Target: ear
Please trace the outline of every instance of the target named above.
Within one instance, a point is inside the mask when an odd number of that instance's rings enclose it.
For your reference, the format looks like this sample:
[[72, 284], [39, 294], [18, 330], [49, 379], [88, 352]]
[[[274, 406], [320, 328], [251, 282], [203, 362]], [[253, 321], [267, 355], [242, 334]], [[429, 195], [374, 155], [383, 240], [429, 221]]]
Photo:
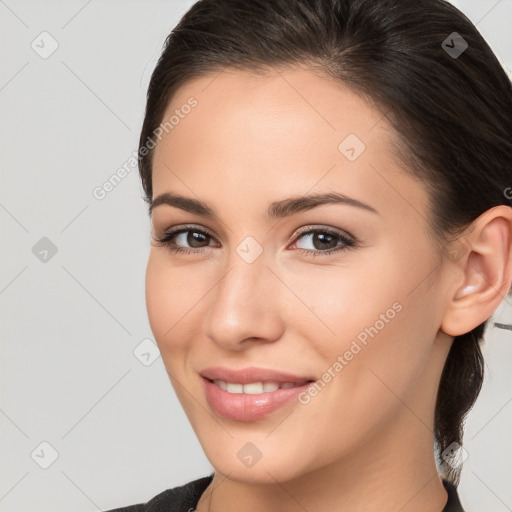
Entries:
[[[440, 330], [451, 336], [463, 335], [489, 319], [508, 294], [512, 283], [512, 207], [501, 205], [487, 210], [472, 223], [460, 238], [456, 240], [446, 252], [448, 256], [451, 274], [460, 276], [454, 280]], [[453, 272], [454, 265], [461, 273]]]

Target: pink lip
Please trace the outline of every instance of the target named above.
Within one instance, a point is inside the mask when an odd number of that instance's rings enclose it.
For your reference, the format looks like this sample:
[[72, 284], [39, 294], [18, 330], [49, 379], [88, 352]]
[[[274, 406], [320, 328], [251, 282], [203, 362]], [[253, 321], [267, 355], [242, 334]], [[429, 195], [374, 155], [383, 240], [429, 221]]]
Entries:
[[[239, 370], [217, 367], [204, 370], [201, 374], [207, 401], [210, 406], [219, 416], [236, 421], [247, 422], [254, 421], [266, 417], [295, 399], [300, 393], [304, 392], [311, 383], [312, 378], [299, 376], [283, 372], [251, 367]], [[232, 383], [245, 384], [256, 382], [295, 382], [304, 384], [293, 388], [279, 389], [275, 391], [256, 394], [230, 393], [216, 385], [210, 380], [221, 380]]]
[[207, 401], [210, 406], [218, 415], [228, 419], [244, 422], [254, 421], [265, 417], [297, 398], [300, 393], [306, 390], [311, 383], [309, 383], [293, 388], [281, 389], [271, 392], [256, 394], [230, 393], [204, 378], [203, 379]]
[[246, 384], [257, 382], [262, 382], [269, 381], [281, 383], [288, 382], [302, 382], [310, 380], [317, 380], [311, 376], [300, 376], [285, 372], [255, 367], [250, 367], [238, 369], [223, 367], [212, 367], [204, 370], [199, 375], [210, 380], [220, 380], [231, 383]]

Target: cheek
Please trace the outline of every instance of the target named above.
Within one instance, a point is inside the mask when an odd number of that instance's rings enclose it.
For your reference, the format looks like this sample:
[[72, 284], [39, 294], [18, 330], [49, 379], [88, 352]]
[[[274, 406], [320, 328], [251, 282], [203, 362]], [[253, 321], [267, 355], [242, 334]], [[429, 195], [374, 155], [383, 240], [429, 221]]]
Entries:
[[168, 352], [176, 351], [183, 348], [187, 340], [180, 334], [187, 322], [189, 315], [193, 313], [194, 306], [199, 302], [201, 295], [201, 290], [193, 288], [189, 273], [180, 268], [172, 267], [168, 262], [165, 256], [152, 250], [148, 262], [145, 279], [145, 291], [146, 305], [150, 326], [163, 357]]
[[374, 400], [385, 391], [387, 385], [397, 393], [406, 393], [408, 388], [420, 375], [428, 361], [436, 332], [435, 313], [428, 305], [435, 304], [434, 292], [433, 274], [426, 278], [432, 270], [431, 262], [412, 259], [409, 253], [391, 248], [377, 255], [368, 256], [367, 264], [362, 263], [345, 268], [319, 269], [302, 278], [297, 293], [309, 307], [308, 319], [313, 319], [304, 328], [303, 336], [314, 344], [314, 349], [324, 362], [324, 367], [318, 370], [343, 375], [334, 386], [342, 394], [346, 392], [361, 399], [360, 403]]
[[[199, 389], [195, 390], [192, 386], [197, 384], [187, 382], [185, 364], [187, 359], [187, 351], [191, 348], [190, 340], [196, 336], [195, 330], [199, 324], [191, 321], [194, 314], [194, 307], [204, 294], [204, 290], [194, 290], [190, 285], [191, 281], [189, 273], [177, 267], [171, 267], [165, 255], [151, 251], [146, 271], [145, 282], [146, 306], [150, 325], [167, 373], [178, 398], [187, 416], [193, 412], [194, 404], [190, 397], [196, 396], [200, 393]], [[182, 384], [187, 383], [186, 390]]]
[[[290, 275], [287, 282], [295, 279], [294, 291], [305, 306], [295, 304], [295, 317], [307, 318], [307, 324], [301, 323], [307, 331], [302, 333], [306, 338], [315, 344], [315, 349], [325, 357], [332, 358], [350, 348], [352, 340], [357, 339], [362, 343], [371, 338], [367, 331], [376, 323], [379, 331], [384, 331], [390, 322], [394, 322], [400, 305], [395, 304], [400, 297], [400, 291], [390, 277], [389, 268], [383, 275], [377, 262], [358, 263], [353, 259], [344, 266], [330, 267], [310, 267], [307, 272], [300, 272], [300, 281], [296, 276]], [[386, 322], [382, 321], [381, 314]]]
[[170, 328], [172, 324], [168, 314], [173, 311], [169, 307], [169, 294], [172, 289], [169, 285], [168, 280], [161, 270], [161, 266], [156, 258], [151, 253], [147, 266], [145, 280], [145, 291], [146, 305], [149, 322], [157, 343], [160, 346], [166, 330]]

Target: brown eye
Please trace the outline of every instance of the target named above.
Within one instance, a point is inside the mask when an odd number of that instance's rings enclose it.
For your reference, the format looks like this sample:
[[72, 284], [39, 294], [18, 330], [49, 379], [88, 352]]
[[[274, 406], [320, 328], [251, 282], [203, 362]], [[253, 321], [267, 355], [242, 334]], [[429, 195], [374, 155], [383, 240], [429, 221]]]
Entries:
[[[321, 255], [326, 255], [345, 250], [355, 246], [355, 241], [337, 232], [327, 229], [323, 229], [317, 228], [304, 231], [297, 237], [298, 241], [306, 240], [308, 247], [298, 247], [298, 249], [314, 256]], [[296, 240], [295, 245], [299, 244]]]
[[192, 227], [186, 227], [168, 231], [159, 236], [154, 238], [158, 245], [167, 247], [170, 250], [174, 252], [182, 252], [191, 253], [200, 252], [202, 248], [210, 246], [209, 242], [214, 239], [210, 234], [202, 230]]

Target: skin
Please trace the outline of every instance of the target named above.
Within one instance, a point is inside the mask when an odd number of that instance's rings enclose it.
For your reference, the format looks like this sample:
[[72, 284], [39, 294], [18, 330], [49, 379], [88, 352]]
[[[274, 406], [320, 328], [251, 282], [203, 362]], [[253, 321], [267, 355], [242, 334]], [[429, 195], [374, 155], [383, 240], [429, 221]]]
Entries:
[[[198, 254], [174, 253], [152, 240], [146, 275], [146, 300], [150, 324], [174, 389], [216, 475], [198, 503], [197, 511], [316, 511], [337, 510], [423, 512], [441, 511], [448, 499], [435, 465], [433, 449], [433, 411], [441, 371], [454, 337], [484, 322], [500, 304], [512, 283], [511, 231], [512, 209], [503, 205], [489, 210], [474, 222], [464, 241], [471, 249], [455, 260], [433, 244], [428, 232], [427, 193], [422, 183], [409, 178], [389, 149], [393, 133], [384, 116], [356, 93], [306, 69], [295, 67], [262, 75], [232, 70], [197, 78], [180, 89], [169, 104], [165, 120], [193, 95], [199, 104], [156, 144], [153, 163], [153, 198], [170, 191], [209, 203], [216, 213], [212, 219], [163, 204], [152, 211], [152, 234], [157, 237], [172, 228], [190, 224], [213, 235], [195, 246]], [[258, 422], [237, 422], [217, 416], [206, 401], [199, 372], [208, 366], [260, 366], [319, 378], [347, 350], [360, 332], [372, 325], [398, 301], [402, 308], [306, 406], [295, 401]], [[372, 205], [378, 214], [348, 205], [323, 205], [280, 220], [265, 218], [268, 203], [294, 196], [335, 191]], [[299, 227], [332, 229], [357, 240], [356, 246], [326, 256], [309, 235], [297, 236]], [[338, 149], [339, 144], [352, 132], [367, 146], [355, 161], [349, 161]], [[265, 251], [249, 264], [235, 250], [250, 235]], [[263, 455], [255, 465], [247, 468], [236, 455], [250, 441]], [[173, 240], [182, 247], [191, 248], [184, 235]], [[337, 237], [327, 248], [345, 245]], [[461, 293], [469, 284], [475, 287], [470, 293]], [[317, 251], [316, 257], [299, 250]]]

